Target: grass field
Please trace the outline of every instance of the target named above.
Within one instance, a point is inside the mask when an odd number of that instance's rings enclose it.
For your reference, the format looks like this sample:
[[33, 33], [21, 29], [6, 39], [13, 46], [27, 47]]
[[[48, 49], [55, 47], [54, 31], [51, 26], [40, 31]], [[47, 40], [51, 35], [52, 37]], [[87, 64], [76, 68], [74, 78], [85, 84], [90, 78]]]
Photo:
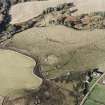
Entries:
[[27, 90], [36, 89], [41, 85], [42, 80], [40, 78], [33, 74], [33, 70], [35, 66], [35, 61], [31, 58], [19, 53], [15, 52], [16, 51], [6, 50], [0, 49], [0, 95], [4, 96], [10, 94], [10, 93], [13, 94], [17, 93], [21, 94], [21, 93], [23, 94], [24, 93], [24, 89], [29, 89]]
[[105, 86], [98, 84], [97, 84], [92, 92], [86, 101], [84, 105], [105, 105]]
[[102, 104], [98, 103], [92, 100], [88, 99], [85, 103], [84, 105], [104, 105]]

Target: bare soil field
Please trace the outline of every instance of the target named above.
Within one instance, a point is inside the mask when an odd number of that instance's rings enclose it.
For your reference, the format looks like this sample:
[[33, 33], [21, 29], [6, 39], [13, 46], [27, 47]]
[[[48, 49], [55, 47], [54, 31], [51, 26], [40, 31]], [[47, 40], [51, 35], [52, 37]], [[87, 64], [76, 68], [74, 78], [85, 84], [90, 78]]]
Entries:
[[74, 2], [74, 3], [76, 6], [78, 10], [79, 11], [74, 14], [77, 15], [84, 13], [87, 13], [99, 11], [105, 11], [105, 1], [103, 0], [86, 0], [88, 1], [82, 0], [49, 0], [47, 1], [36, 1], [21, 3], [18, 4], [13, 6], [12, 7], [10, 11], [10, 14], [12, 18], [11, 24], [13, 24], [23, 22], [28, 20], [41, 14], [43, 11], [44, 10], [49, 7], [54, 7], [58, 5], [63, 3]]
[[86, 0], [88, 1], [82, 0], [75, 0], [75, 3], [78, 9], [78, 13], [77, 11], [76, 15], [84, 13], [87, 13], [101, 11], [105, 11], [105, 7], [104, 9], [105, 5], [105, 1], [103, 0]]
[[59, 0], [61, 1], [57, 0], [51, 0], [47, 1], [36, 1], [30, 2], [20, 3], [16, 5], [12, 6], [11, 11], [10, 9], [10, 14], [12, 18], [11, 24], [20, 23], [28, 20], [34, 17], [36, 17], [42, 13], [43, 11], [44, 10], [49, 7], [55, 7], [60, 4], [67, 3], [70, 1], [72, 2], [74, 0]]

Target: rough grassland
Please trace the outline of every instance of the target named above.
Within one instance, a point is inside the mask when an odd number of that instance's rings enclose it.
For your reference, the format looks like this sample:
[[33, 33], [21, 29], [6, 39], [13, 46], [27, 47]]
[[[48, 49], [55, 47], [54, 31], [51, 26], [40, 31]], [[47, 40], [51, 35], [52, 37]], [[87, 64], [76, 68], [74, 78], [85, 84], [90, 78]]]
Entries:
[[[12, 39], [8, 41], [8, 46], [13, 47], [14, 47], [25, 50], [32, 54], [33, 56], [37, 56], [37, 55], [41, 57], [43, 62], [44, 70], [48, 71], [50, 76], [57, 75], [55, 74], [59, 75], [64, 72], [72, 70], [85, 70], [91, 68], [98, 67], [102, 68], [105, 67], [105, 45], [104, 47], [105, 41], [105, 31], [103, 30], [84, 31], [78, 31], [62, 26], [50, 26], [52, 27], [40, 28], [33, 28], [15, 35]], [[56, 58], [55, 62], [53, 64], [49, 62], [52, 59], [48, 59], [50, 55], [55, 55], [51, 57], [55, 59]]]

